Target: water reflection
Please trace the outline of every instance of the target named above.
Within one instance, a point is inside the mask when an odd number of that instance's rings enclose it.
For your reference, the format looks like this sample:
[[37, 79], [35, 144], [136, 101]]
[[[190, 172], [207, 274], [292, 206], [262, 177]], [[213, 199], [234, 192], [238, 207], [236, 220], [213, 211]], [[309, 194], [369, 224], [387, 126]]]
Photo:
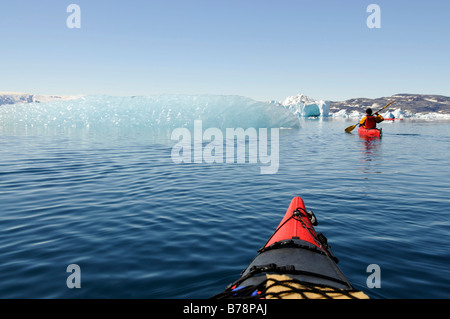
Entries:
[[378, 173], [383, 173], [379, 170], [381, 154], [380, 150], [381, 142], [381, 138], [375, 137], [360, 136], [360, 146], [361, 154], [362, 172], [367, 174]]

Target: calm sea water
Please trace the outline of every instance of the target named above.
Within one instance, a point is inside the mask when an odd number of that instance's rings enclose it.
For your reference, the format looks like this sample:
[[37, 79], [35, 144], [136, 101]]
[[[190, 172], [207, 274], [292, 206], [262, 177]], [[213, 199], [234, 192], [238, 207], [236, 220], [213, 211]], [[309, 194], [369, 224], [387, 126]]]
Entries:
[[[316, 229], [324, 233], [340, 261], [339, 266], [356, 288], [361, 289], [373, 298], [450, 298], [450, 219], [448, 209], [450, 205], [450, 122], [405, 121], [381, 124], [384, 129], [384, 138], [370, 141], [342, 131], [353, 122], [342, 120], [304, 120], [300, 129], [280, 130], [280, 161], [278, 174], [260, 175], [260, 164], [174, 164], [171, 158], [171, 144], [168, 135], [149, 133], [144, 130], [98, 131], [78, 128], [50, 129], [38, 126], [0, 129], [0, 298], [207, 298], [222, 291], [227, 284], [236, 279], [274, 231], [294, 196], [302, 196], [308, 209], [313, 209], [319, 221]], [[68, 264], [78, 264], [81, 269], [81, 289], [69, 289], [66, 285]], [[369, 264], [378, 264], [381, 270], [381, 288], [368, 288], [366, 284]]]

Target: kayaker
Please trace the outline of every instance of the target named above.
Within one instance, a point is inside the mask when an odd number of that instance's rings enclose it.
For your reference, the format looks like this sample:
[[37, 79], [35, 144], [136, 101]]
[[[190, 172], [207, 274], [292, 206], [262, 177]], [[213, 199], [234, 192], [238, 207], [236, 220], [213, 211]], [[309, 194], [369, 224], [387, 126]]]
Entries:
[[375, 116], [372, 115], [372, 111], [373, 112], [371, 108], [368, 108], [366, 111], [366, 116], [362, 118], [359, 124], [361, 125], [359, 126], [364, 126], [364, 128], [369, 129], [374, 129], [376, 128], [376, 124], [381, 122], [385, 119], [377, 112], [373, 114], [375, 114]]

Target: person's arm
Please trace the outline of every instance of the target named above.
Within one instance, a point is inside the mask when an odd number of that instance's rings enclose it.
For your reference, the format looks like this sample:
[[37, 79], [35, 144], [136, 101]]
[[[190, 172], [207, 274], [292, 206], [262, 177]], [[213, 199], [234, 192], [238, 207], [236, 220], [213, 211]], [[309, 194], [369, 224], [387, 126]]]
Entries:
[[378, 115], [375, 117], [375, 121], [378, 123], [382, 122], [383, 120], [384, 122], [384, 119], [380, 114], [376, 113]]
[[359, 124], [361, 125], [365, 125], [364, 124], [366, 120], [366, 116], [365, 116], [360, 120]]

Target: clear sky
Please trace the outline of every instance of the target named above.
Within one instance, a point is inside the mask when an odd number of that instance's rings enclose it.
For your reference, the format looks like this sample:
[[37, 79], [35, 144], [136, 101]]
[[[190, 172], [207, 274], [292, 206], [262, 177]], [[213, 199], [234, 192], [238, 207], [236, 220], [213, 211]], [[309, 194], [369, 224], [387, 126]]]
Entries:
[[[86, 94], [141, 95], [160, 93], [217, 94], [243, 95], [259, 100], [280, 99], [301, 93], [317, 99], [342, 100], [354, 97], [373, 97], [388, 96], [398, 93], [413, 93], [450, 95], [450, 0], [409, 1], [401, 0], [342, 0], [148, 0], [144, 1], [68, 0], [15, 0], [0, 2], [0, 91], [14, 91], [38, 94]], [[70, 15], [66, 10], [71, 2], [81, 7], [81, 29], [69, 29], [65, 22]], [[378, 4], [381, 9], [381, 28], [368, 29], [366, 21], [370, 14], [365, 11], [370, 3]]]

